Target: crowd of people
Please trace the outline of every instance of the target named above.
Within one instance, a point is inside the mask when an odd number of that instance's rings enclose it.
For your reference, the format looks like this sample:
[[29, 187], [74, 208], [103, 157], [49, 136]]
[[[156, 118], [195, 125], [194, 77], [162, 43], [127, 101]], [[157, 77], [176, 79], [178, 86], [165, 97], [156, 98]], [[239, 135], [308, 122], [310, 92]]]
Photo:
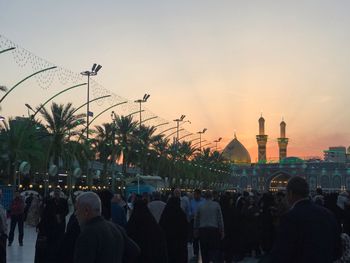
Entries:
[[[113, 194], [108, 191], [103, 191], [98, 193], [86, 192], [73, 199], [75, 212], [71, 213], [66, 224], [66, 218], [69, 214], [68, 201], [62, 197], [59, 189], [55, 190], [53, 196], [43, 200], [33, 194], [24, 199], [19, 192], [15, 193], [9, 213], [11, 221], [8, 231], [5, 211], [0, 205], [0, 262], [6, 262], [6, 238], [8, 247], [13, 244], [16, 225], [18, 228], [18, 244], [23, 247], [23, 223], [35, 226], [38, 234], [35, 246], [35, 263], [63, 262], [70, 263], [108, 262], [115, 263], [129, 262], [142, 263], [177, 263], [198, 262], [201, 257], [203, 263], [215, 262], [222, 263], [238, 262], [247, 257], [259, 258], [259, 262], [294, 263], [314, 262], [323, 263], [335, 263], [350, 262], [350, 194], [346, 192], [324, 194], [320, 188], [314, 193], [310, 193], [307, 182], [301, 177], [296, 176], [290, 179], [285, 192], [271, 193], [260, 193], [256, 191], [238, 193], [230, 192], [201, 191], [197, 189], [191, 193], [182, 192], [179, 188], [166, 193], [145, 193], [141, 195], [133, 194], [126, 200], [119, 194]], [[193, 257], [188, 254], [190, 245], [193, 249]]]

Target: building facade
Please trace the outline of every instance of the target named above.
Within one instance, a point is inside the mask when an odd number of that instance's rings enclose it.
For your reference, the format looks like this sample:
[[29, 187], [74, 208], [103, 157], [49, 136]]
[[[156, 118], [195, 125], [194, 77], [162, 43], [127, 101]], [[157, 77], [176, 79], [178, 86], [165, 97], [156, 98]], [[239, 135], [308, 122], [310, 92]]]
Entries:
[[266, 145], [268, 136], [265, 132], [265, 119], [261, 116], [259, 120], [259, 133], [256, 137], [258, 146], [258, 163], [251, 163], [249, 153], [243, 145], [236, 137], [227, 145], [222, 154], [225, 159], [232, 163], [231, 168], [231, 180], [230, 184], [239, 191], [245, 190], [272, 191], [284, 190], [289, 179], [293, 176], [302, 176], [308, 181], [311, 191], [321, 187], [324, 191], [333, 191], [350, 190], [350, 168], [345, 147], [332, 147], [327, 151], [325, 151], [325, 160], [315, 159], [304, 160], [297, 157], [287, 157], [288, 138], [286, 136], [286, 124], [283, 120], [280, 124], [280, 136], [277, 140], [279, 148], [279, 162], [271, 163], [266, 163]]

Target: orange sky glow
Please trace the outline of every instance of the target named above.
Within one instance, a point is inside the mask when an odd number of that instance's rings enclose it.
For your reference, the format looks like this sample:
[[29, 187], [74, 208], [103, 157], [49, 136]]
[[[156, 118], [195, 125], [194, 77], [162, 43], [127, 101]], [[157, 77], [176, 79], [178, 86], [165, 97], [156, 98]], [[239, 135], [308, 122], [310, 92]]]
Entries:
[[[96, 62], [104, 66], [95, 80], [108, 90], [132, 101], [148, 93], [152, 95], [145, 106], [155, 114], [171, 122], [184, 114], [191, 124], [185, 123], [184, 128], [194, 133], [205, 128], [209, 129], [203, 137], [215, 147], [213, 141], [220, 137], [224, 139], [218, 144], [221, 149], [233, 138], [236, 130], [237, 137], [250, 153], [253, 161], [257, 160], [257, 145], [255, 137], [258, 132], [258, 119], [262, 113], [266, 121], [265, 131], [269, 136], [267, 147], [267, 158], [278, 158], [277, 139], [279, 135], [279, 124], [283, 117], [287, 125], [287, 134], [289, 138], [288, 155], [301, 157], [316, 156], [323, 157], [323, 151], [330, 146], [350, 146], [350, 125], [347, 104], [350, 93], [349, 85], [350, 67], [350, 33], [348, 29], [350, 5], [349, 1], [304, 1], [300, 2], [262, 1], [164, 1], [156, 0], [134, 3], [122, 1], [100, 1], [98, 5], [65, 0], [52, 3], [27, 1], [1, 1], [0, 33], [31, 52], [53, 63], [77, 73], [87, 69]], [[47, 89], [41, 89], [33, 79], [22, 85], [2, 103], [1, 116], [27, 115], [24, 103], [36, 105], [67, 86], [61, 83], [55, 83]], [[9, 87], [33, 71], [29, 66], [18, 67], [12, 55], [0, 55], [0, 83]], [[71, 101], [78, 106], [87, 98], [83, 87], [58, 98], [57, 103]], [[98, 112], [107, 106], [94, 103], [91, 110]], [[106, 113], [95, 124], [110, 121], [110, 114]]]

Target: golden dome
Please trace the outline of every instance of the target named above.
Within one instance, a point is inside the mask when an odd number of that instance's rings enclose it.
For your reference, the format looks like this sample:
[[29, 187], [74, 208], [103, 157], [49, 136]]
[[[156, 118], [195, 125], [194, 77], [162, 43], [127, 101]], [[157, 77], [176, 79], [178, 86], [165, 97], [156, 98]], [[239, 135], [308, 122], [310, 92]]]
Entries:
[[225, 148], [222, 153], [222, 156], [227, 160], [236, 164], [250, 164], [251, 160], [250, 155], [246, 148], [241, 144], [236, 137], [225, 147]]

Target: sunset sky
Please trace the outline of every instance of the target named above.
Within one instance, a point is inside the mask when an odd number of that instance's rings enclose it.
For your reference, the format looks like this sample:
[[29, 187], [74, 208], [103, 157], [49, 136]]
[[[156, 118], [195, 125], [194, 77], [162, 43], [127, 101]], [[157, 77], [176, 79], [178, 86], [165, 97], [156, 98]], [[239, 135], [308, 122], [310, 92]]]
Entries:
[[[254, 162], [257, 157], [257, 146], [255, 136], [258, 132], [258, 119], [262, 113], [266, 121], [266, 132], [269, 136], [267, 157], [278, 157], [277, 139], [279, 135], [279, 124], [283, 117], [287, 125], [287, 135], [290, 139], [288, 156], [323, 156], [323, 150], [331, 146], [350, 146], [350, 112], [347, 105], [350, 95], [350, 0], [271, 1], [197, 0], [89, 1], [0, 0], [0, 34], [42, 58], [77, 73], [89, 69], [94, 61], [104, 66], [94, 79], [107, 89], [125, 98], [132, 100], [142, 97], [144, 93], [152, 94], [146, 108], [165, 119], [172, 120], [184, 114], [192, 123], [183, 126], [192, 133], [207, 128], [204, 139], [211, 141], [223, 136], [220, 148], [224, 147], [233, 137], [235, 130], [239, 140], [246, 146]], [[43, 90], [33, 81], [29, 81], [9, 95], [2, 104], [1, 116], [27, 115], [24, 103], [35, 105], [67, 86], [57, 84]], [[10, 87], [34, 70], [29, 67], [19, 67], [11, 54], [0, 54], [0, 84]], [[84, 88], [60, 97], [57, 102], [72, 102], [77, 106], [83, 103], [86, 97]], [[111, 120], [108, 113], [98, 123]], [[97, 112], [103, 107], [95, 104], [91, 107]]]

